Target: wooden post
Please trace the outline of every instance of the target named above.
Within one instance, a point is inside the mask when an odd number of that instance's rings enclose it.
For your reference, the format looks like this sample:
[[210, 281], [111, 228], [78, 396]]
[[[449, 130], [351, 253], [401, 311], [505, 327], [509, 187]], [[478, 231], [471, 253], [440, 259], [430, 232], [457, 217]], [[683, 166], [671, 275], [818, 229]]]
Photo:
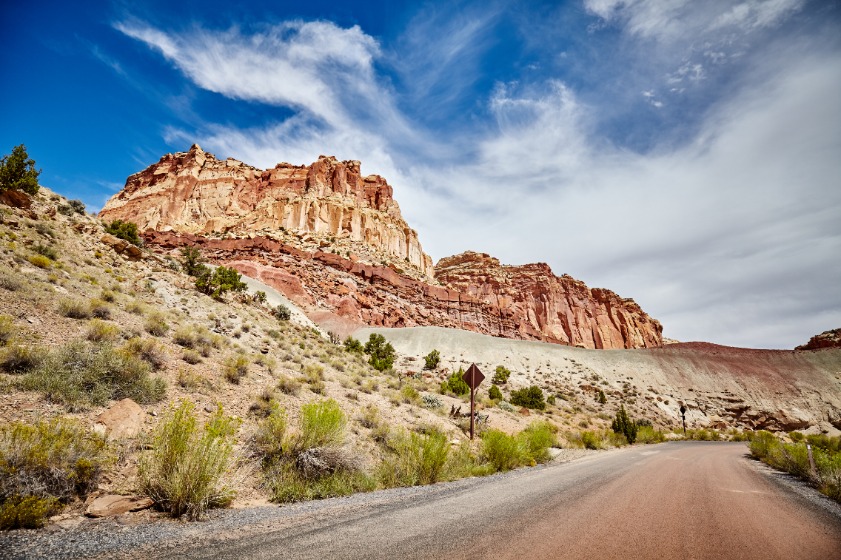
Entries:
[[817, 471], [811, 447], [811, 445], [807, 443], [807, 452], [811, 470], [811, 474], [813, 478], [817, 479]]

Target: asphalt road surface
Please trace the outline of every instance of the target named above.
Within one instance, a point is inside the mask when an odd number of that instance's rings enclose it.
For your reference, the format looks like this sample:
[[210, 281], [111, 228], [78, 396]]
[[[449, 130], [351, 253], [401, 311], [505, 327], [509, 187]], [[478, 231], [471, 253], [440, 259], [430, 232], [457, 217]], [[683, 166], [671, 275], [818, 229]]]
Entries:
[[836, 505], [780, 482], [747, 457], [745, 444], [686, 442], [633, 448], [601, 454], [562, 465], [517, 471], [505, 476], [431, 487], [424, 492], [398, 500], [378, 499], [352, 507], [336, 503], [297, 520], [293, 518], [223, 541], [197, 534], [192, 543], [154, 552], [150, 556], [218, 559], [251, 558], [336, 559], [353, 558], [539, 559], [543, 558], [644, 559], [751, 559], [822, 560], [841, 559], [841, 520]]

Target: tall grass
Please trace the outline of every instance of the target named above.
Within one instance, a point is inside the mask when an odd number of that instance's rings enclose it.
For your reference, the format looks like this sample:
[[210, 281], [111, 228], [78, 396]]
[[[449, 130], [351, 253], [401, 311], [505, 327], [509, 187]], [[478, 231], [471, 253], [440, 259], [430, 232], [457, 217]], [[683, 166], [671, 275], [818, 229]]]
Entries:
[[222, 480], [232, 467], [234, 436], [238, 427], [238, 420], [224, 415], [221, 404], [204, 426], [199, 425], [194, 411], [195, 405], [186, 399], [176, 407], [172, 405], [155, 430], [151, 440], [152, 451], [142, 458], [139, 467], [142, 491], [155, 501], [156, 505], [174, 517], [186, 516], [191, 519], [199, 519], [208, 508], [227, 506], [232, 500], [235, 492]]
[[391, 456], [383, 461], [379, 470], [379, 478], [386, 487], [423, 485], [438, 482], [442, 477], [449, 454], [449, 442], [443, 433], [436, 431], [426, 434], [420, 434], [413, 432], [402, 431], [392, 435], [388, 441], [388, 445], [392, 452]]

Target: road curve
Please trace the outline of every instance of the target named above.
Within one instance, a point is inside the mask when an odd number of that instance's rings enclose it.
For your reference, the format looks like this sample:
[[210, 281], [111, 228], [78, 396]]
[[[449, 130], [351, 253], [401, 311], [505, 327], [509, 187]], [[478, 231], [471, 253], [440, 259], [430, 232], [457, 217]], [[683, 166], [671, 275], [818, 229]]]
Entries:
[[299, 522], [288, 519], [239, 538], [223, 540], [199, 535], [191, 542], [145, 555], [161, 557], [222, 559], [243, 558], [289, 558], [302, 559], [385, 558], [601, 559], [764, 559], [824, 560], [841, 559], [841, 518], [835, 505], [821, 506], [766, 475], [746, 455], [746, 445], [708, 442], [681, 442], [609, 452], [567, 464], [520, 471], [467, 484], [443, 485], [409, 499], [393, 501], [385, 500], [354, 508], [330, 507]]

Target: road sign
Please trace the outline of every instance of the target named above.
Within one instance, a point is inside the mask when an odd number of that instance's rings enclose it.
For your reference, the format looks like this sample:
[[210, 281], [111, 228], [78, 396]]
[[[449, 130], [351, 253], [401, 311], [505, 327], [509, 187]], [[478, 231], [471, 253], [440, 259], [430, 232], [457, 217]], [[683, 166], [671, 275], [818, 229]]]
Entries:
[[463, 379], [470, 388], [471, 390], [475, 390], [481, 383], [485, 377], [478, 368], [475, 364], [471, 364], [466, 373], [464, 374]]

